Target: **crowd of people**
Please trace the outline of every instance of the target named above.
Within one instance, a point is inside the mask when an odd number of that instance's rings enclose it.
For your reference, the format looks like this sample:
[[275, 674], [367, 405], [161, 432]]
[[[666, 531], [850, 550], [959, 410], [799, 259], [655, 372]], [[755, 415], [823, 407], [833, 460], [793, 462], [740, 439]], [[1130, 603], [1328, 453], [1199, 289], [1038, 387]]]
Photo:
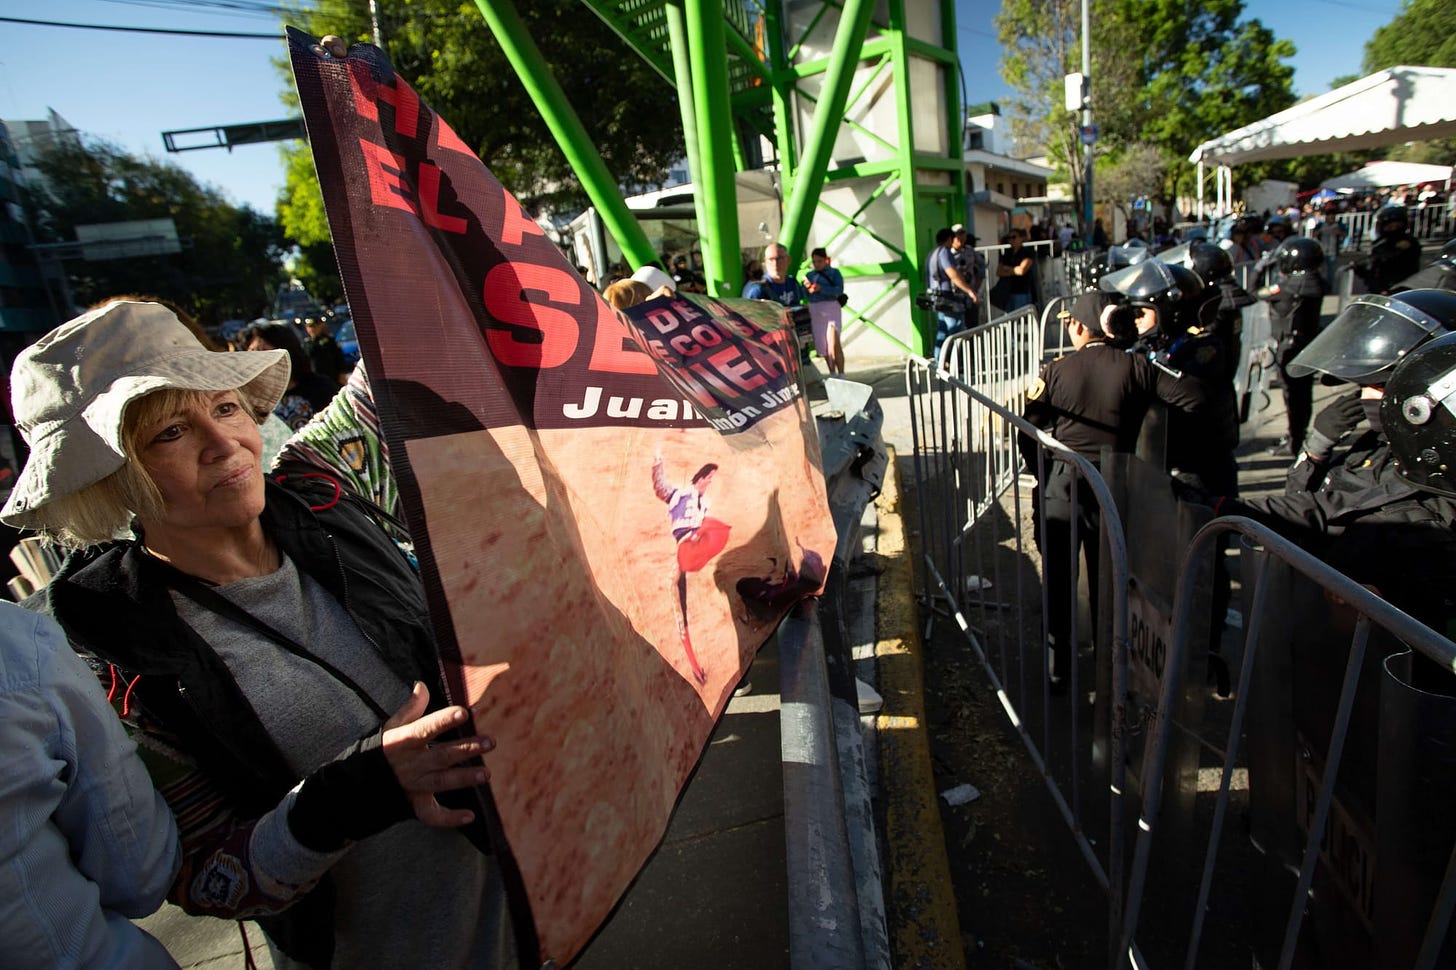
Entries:
[[[1456, 626], [1456, 596], [1449, 569], [1415, 583], [1403, 578], [1416, 548], [1422, 562], [1456, 562], [1456, 395], [1448, 385], [1456, 366], [1456, 238], [1423, 268], [1420, 245], [1407, 232], [1404, 208], [1388, 207], [1377, 214], [1378, 235], [1360, 272], [1369, 289], [1322, 329], [1321, 312], [1328, 289], [1326, 252], [1320, 242], [1276, 220], [1235, 220], [1220, 243], [1203, 238], [1164, 251], [1125, 243], [1094, 260], [1084, 288], [1059, 315], [1074, 351], [1045, 365], [1026, 397], [1025, 418], [1096, 464], [1104, 448], [1131, 453], [1153, 408], [1167, 416], [1161, 459], [1180, 496], [1264, 521], [1438, 630]], [[1285, 494], [1241, 503], [1235, 458], [1240, 422], [1233, 382], [1240, 355], [1243, 310], [1261, 300], [1267, 302], [1288, 426], [1271, 451], [1290, 460]], [[1075, 476], [1070, 466], [1050, 461], [1037, 487], [1046, 507], [1045, 533], [1036, 525], [1048, 572], [1053, 690], [1064, 688], [1074, 650], [1068, 639], [1066, 552], [1073, 541], [1086, 550], [1089, 578], [1096, 570], [1097, 505], [1089, 494], [1072, 501]], [[1318, 415], [1311, 413], [1315, 380], [1352, 386]], [[1265, 270], [1253, 294], [1241, 287], [1233, 271], [1238, 262]], [[1036, 468], [1032, 440], [1023, 437], [1029, 467]], [[1401, 538], [1381, 548], [1379, 529]], [[1265, 235], [1277, 236], [1277, 243], [1264, 250]]]

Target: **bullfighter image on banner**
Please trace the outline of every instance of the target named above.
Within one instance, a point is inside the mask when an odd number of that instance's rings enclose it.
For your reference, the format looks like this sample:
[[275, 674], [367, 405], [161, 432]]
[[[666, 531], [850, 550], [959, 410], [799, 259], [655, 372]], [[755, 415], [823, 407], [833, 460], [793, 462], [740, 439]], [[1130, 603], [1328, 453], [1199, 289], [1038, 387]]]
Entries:
[[376, 400], [403, 516], [413, 540], [451, 701], [473, 707], [477, 730], [494, 738], [489, 786], [478, 791], [510, 894], [519, 947], [561, 965], [573, 959], [600, 926], [663, 836], [676, 800], [738, 680], [790, 606], [823, 586], [835, 539], [794, 337], [780, 306], [700, 297], [657, 298], [621, 314], [609, 308], [482, 162], [371, 45], [355, 45], [344, 60], [326, 56], [309, 35], [289, 30], [291, 60], [343, 281]]

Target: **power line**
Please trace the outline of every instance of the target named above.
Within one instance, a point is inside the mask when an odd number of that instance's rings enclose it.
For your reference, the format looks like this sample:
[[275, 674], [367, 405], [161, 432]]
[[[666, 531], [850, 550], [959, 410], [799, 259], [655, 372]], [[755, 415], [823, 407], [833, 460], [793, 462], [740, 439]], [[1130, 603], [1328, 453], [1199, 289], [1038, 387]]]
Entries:
[[97, 0], [97, 2], [111, 3], [125, 6], [172, 11], [185, 11], [189, 14], [201, 14], [232, 17], [257, 16], [272, 19], [284, 19], [298, 10], [281, 6], [271, 0]]
[[278, 42], [284, 39], [282, 33], [257, 33], [191, 30], [61, 22], [0, 16], [0, 21], [20, 24], [109, 31], [239, 39], [257, 39]]

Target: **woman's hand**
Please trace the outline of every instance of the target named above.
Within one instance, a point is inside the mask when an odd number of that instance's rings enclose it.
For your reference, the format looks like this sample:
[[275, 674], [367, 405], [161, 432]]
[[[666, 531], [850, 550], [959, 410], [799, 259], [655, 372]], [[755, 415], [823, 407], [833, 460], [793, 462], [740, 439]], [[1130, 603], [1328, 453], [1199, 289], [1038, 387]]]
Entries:
[[493, 740], [483, 735], [431, 744], [441, 733], [466, 725], [472, 715], [465, 707], [453, 706], [425, 715], [429, 694], [424, 684], [416, 682], [408, 700], [384, 725], [382, 745], [386, 759], [420, 822], [435, 827], [459, 827], [470, 823], [475, 815], [470, 811], [445, 809], [434, 798], [436, 793], [485, 784], [490, 776], [480, 757], [494, 748]]

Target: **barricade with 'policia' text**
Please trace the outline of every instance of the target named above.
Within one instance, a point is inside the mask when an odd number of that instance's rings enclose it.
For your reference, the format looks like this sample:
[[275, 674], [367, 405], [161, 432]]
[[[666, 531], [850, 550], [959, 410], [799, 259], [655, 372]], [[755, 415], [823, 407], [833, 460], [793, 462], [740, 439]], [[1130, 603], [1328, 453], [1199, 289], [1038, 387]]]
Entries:
[[[1216, 518], [1193, 536], [1179, 574], [1176, 611], [1168, 649], [1168, 671], [1147, 740], [1143, 802], [1118, 951], [1120, 966], [1248, 966], [1346, 968], [1430, 968], [1456, 966], [1456, 945], [1446, 939], [1456, 899], [1456, 708], [1456, 644], [1262, 525], [1242, 517]], [[1204, 627], [1195, 599], [1196, 565], [1222, 536], [1242, 535], [1244, 643], [1231, 716], [1220, 735], [1181, 720], [1175, 700], [1187, 686], [1186, 654]], [[1222, 763], [1200, 789], [1217, 793], [1193, 840], [1164, 835], [1163, 801], [1179, 786], [1167, 783], [1167, 756], [1180, 735], [1191, 735]], [[1154, 905], [1159, 915], [1151, 923], [1144, 914]]]
[[[1210, 508], [1180, 501], [1160, 466], [1106, 450], [1096, 464], [1046, 436], [1019, 416], [1042, 351], [1041, 325], [1026, 314], [1003, 318], [946, 341], [939, 364], [912, 358], [907, 364], [925, 603], [931, 615], [951, 618], [982, 669], [1107, 902], [1107, 964], [1111, 967], [1361, 967], [1456, 967], [1456, 945], [1445, 942], [1456, 899], [1456, 645], [1296, 546], [1247, 519], [1214, 519]], [[1242, 609], [1229, 609], [1229, 562], [1236, 563]], [[1212, 688], [1214, 669], [1235, 670], [1235, 683]], [[1223, 547], [1243, 537], [1236, 557]]]

